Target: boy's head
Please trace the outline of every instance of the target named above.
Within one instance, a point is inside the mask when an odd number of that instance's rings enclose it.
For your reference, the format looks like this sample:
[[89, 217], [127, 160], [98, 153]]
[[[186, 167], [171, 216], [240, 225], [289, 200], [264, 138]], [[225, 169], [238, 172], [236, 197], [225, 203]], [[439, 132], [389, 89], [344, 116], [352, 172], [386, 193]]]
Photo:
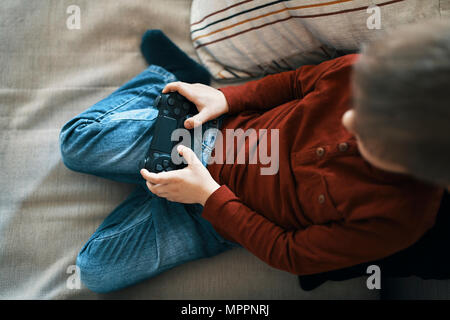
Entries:
[[354, 108], [346, 113], [343, 118], [344, 125], [357, 136], [361, 154], [374, 165], [384, 170], [411, 174], [419, 178], [445, 186], [450, 186], [450, 21], [439, 21], [406, 26], [364, 47], [360, 59], [355, 66], [353, 80]]

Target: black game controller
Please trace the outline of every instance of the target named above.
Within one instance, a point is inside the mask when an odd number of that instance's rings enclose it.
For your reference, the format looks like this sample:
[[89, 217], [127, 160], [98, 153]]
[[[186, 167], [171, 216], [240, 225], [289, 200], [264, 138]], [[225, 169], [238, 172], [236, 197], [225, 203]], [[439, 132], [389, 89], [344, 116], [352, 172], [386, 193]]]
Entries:
[[171, 157], [172, 148], [180, 141], [172, 141], [171, 136], [173, 131], [180, 128], [184, 128], [184, 124], [185, 120], [191, 117], [198, 112], [195, 105], [177, 92], [173, 92], [166, 94], [162, 94], [155, 99], [154, 106], [160, 111], [156, 120], [154, 135], [149, 149], [141, 167], [155, 173], [180, 169], [186, 166], [182, 163], [178, 165], [173, 163]]

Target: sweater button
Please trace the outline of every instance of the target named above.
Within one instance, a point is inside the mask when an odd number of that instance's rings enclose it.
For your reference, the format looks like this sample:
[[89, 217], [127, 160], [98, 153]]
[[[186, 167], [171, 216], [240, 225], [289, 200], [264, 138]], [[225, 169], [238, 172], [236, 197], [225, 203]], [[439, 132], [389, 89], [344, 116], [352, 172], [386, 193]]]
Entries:
[[340, 143], [338, 146], [339, 151], [343, 152], [347, 151], [349, 146], [348, 145], [348, 144], [344, 142], [345, 143]]
[[321, 194], [320, 194], [318, 198], [318, 200], [320, 204], [324, 204], [325, 202], [325, 195]]
[[324, 154], [325, 153], [325, 149], [321, 147], [320, 147], [316, 149], [316, 152], [317, 156], [322, 157]]

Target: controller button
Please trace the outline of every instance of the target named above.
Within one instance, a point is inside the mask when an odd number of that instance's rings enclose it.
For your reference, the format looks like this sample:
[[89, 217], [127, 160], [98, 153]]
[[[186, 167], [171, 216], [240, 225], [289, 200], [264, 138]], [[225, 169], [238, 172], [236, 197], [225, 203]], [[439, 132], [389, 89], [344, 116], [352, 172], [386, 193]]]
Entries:
[[169, 114], [169, 110], [167, 109], [163, 109], [163, 111], [162, 111], [164, 115], [168, 115]]
[[159, 172], [163, 171], [163, 167], [159, 164], [157, 164], [156, 167], [156, 171]]
[[170, 164], [168, 160], [163, 160], [163, 162], [162, 163], [165, 168], [169, 167]]
[[175, 100], [174, 99], [170, 97], [167, 101], [168, 105], [173, 106], [175, 104]]
[[181, 109], [177, 107], [177, 108], [174, 109], [175, 116], [176, 115], [180, 115], [181, 111]]
[[172, 167], [168, 167], [164, 170], [167, 171], [171, 171], [174, 169]]
[[184, 102], [182, 106], [183, 108], [184, 109], [187, 111], [188, 111], [190, 106], [189, 105], [186, 101], [185, 104]]
[[159, 153], [155, 152], [154, 151], [153, 156], [155, 158], [157, 158], [161, 155]]

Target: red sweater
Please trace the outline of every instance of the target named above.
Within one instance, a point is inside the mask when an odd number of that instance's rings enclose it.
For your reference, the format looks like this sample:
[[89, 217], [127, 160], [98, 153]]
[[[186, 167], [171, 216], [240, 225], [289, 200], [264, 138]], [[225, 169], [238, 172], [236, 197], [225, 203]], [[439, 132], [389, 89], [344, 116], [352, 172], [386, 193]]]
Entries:
[[[386, 172], [376, 169], [363, 159], [358, 151], [355, 138], [341, 125], [341, 117], [351, 105], [350, 79], [353, 66], [359, 55], [348, 55], [316, 66], [305, 66], [296, 70], [273, 75], [241, 85], [222, 88], [228, 102], [231, 116], [224, 124], [222, 131], [224, 137], [226, 128], [279, 129], [279, 172], [274, 175], [261, 175], [260, 168], [269, 165], [255, 164], [212, 164], [207, 167], [212, 176], [221, 186], [207, 200], [202, 214], [224, 238], [237, 242], [271, 266], [296, 274], [304, 275], [328, 271], [382, 258], [408, 247], [416, 241], [433, 225], [444, 190], [414, 180], [406, 176]], [[237, 148], [224, 143], [224, 152], [230, 147]]]

